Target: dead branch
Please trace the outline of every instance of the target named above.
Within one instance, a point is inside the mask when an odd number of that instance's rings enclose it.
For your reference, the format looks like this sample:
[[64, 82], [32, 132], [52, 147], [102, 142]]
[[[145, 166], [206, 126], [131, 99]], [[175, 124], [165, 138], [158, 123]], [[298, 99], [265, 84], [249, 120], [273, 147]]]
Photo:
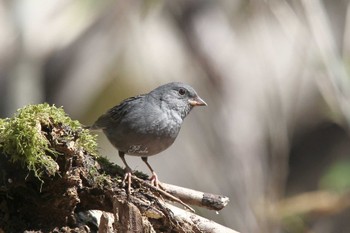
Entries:
[[212, 210], [220, 210], [224, 208], [228, 203], [229, 202], [229, 198], [225, 196], [206, 193], [194, 190], [169, 184], [163, 183], [161, 185], [164, 189], [167, 192], [178, 198], [184, 202], [188, 204], [206, 208]]
[[186, 211], [174, 206], [167, 203], [164, 204], [173, 212], [175, 219], [182, 221], [187, 222], [191, 224], [195, 224], [197, 228], [198, 228], [200, 232], [206, 232], [225, 233], [240, 233], [210, 220], [204, 218], [193, 213]]

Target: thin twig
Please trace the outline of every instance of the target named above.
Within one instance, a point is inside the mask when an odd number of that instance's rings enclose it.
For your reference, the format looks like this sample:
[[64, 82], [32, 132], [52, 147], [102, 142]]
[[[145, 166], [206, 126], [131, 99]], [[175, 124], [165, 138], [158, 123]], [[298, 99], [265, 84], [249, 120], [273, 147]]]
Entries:
[[194, 213], [195, 211], [194, 209], [182, 201], [178, 198], [157, 187], [152, 185], [141, 179], [133, 175], [132, 174], [131, 178], [153, 190], [158, 192], [169, 199], [182, 205], [189, 210]]

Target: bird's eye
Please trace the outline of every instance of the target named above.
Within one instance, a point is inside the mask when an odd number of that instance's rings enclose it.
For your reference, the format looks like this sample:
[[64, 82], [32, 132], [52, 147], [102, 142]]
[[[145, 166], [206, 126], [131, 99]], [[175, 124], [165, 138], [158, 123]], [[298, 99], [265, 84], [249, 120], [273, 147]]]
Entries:
[[182, 88], [181, 87], [178, 91], [178, 92], [180, 95], [184, 95], [186, 92], [186, 90]]

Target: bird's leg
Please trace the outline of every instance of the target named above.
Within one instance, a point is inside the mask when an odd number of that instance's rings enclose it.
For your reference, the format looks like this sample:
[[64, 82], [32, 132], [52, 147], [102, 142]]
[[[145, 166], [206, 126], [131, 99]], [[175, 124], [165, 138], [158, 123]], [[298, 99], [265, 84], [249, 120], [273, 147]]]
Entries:
[[143, 163], [144, 161], [150, 170], [152, 174], [151, 179], [150, 177], [151, 184], [157, 187], [159, 187], [159, 182], [157, 174], [155, 172], [148, 162], [148, 160], [147, 162], [148, 157], [142, 157]]
[[120, 151], [119, 150], [119, 155], [125, 166], [125, 170], [124, 168], [125, 173], [122, 183], [123, 186], [125, 186], [126, 179], [128, 183], [128, 189], [127, 187], [128, 194], [130, 194], [131, 188], [131, 180], [132, 170], [128, 165], [126, 162], [125, 157], [125, 153]]

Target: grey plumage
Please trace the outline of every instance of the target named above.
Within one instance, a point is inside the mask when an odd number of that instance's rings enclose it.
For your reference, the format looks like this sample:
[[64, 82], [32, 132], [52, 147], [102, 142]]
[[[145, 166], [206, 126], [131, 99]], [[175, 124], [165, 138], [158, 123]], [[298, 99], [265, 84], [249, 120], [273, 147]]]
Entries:
[[161, 86], [153, 90], [149, 93], [126, 99], [116, 106], [112, 108], [97, 119], [97, 121], [89, 128], [93, 130], [102, 129], [109, 140], [118, 150], [119, 154], [126, 166], [127, 170], [131, 171], [124, 158], [124, 154], [137, 156], [141, 156], [154, 175], [155, 174], [147, 161], [147, 156], [157, 154], [172, 145], [180, 130], [183, 119], [187, 116], [194, 106], [201, 106], [206, 104], [197, 94], [193, 88], [189, 85], [177, 82], [173, 82]]

